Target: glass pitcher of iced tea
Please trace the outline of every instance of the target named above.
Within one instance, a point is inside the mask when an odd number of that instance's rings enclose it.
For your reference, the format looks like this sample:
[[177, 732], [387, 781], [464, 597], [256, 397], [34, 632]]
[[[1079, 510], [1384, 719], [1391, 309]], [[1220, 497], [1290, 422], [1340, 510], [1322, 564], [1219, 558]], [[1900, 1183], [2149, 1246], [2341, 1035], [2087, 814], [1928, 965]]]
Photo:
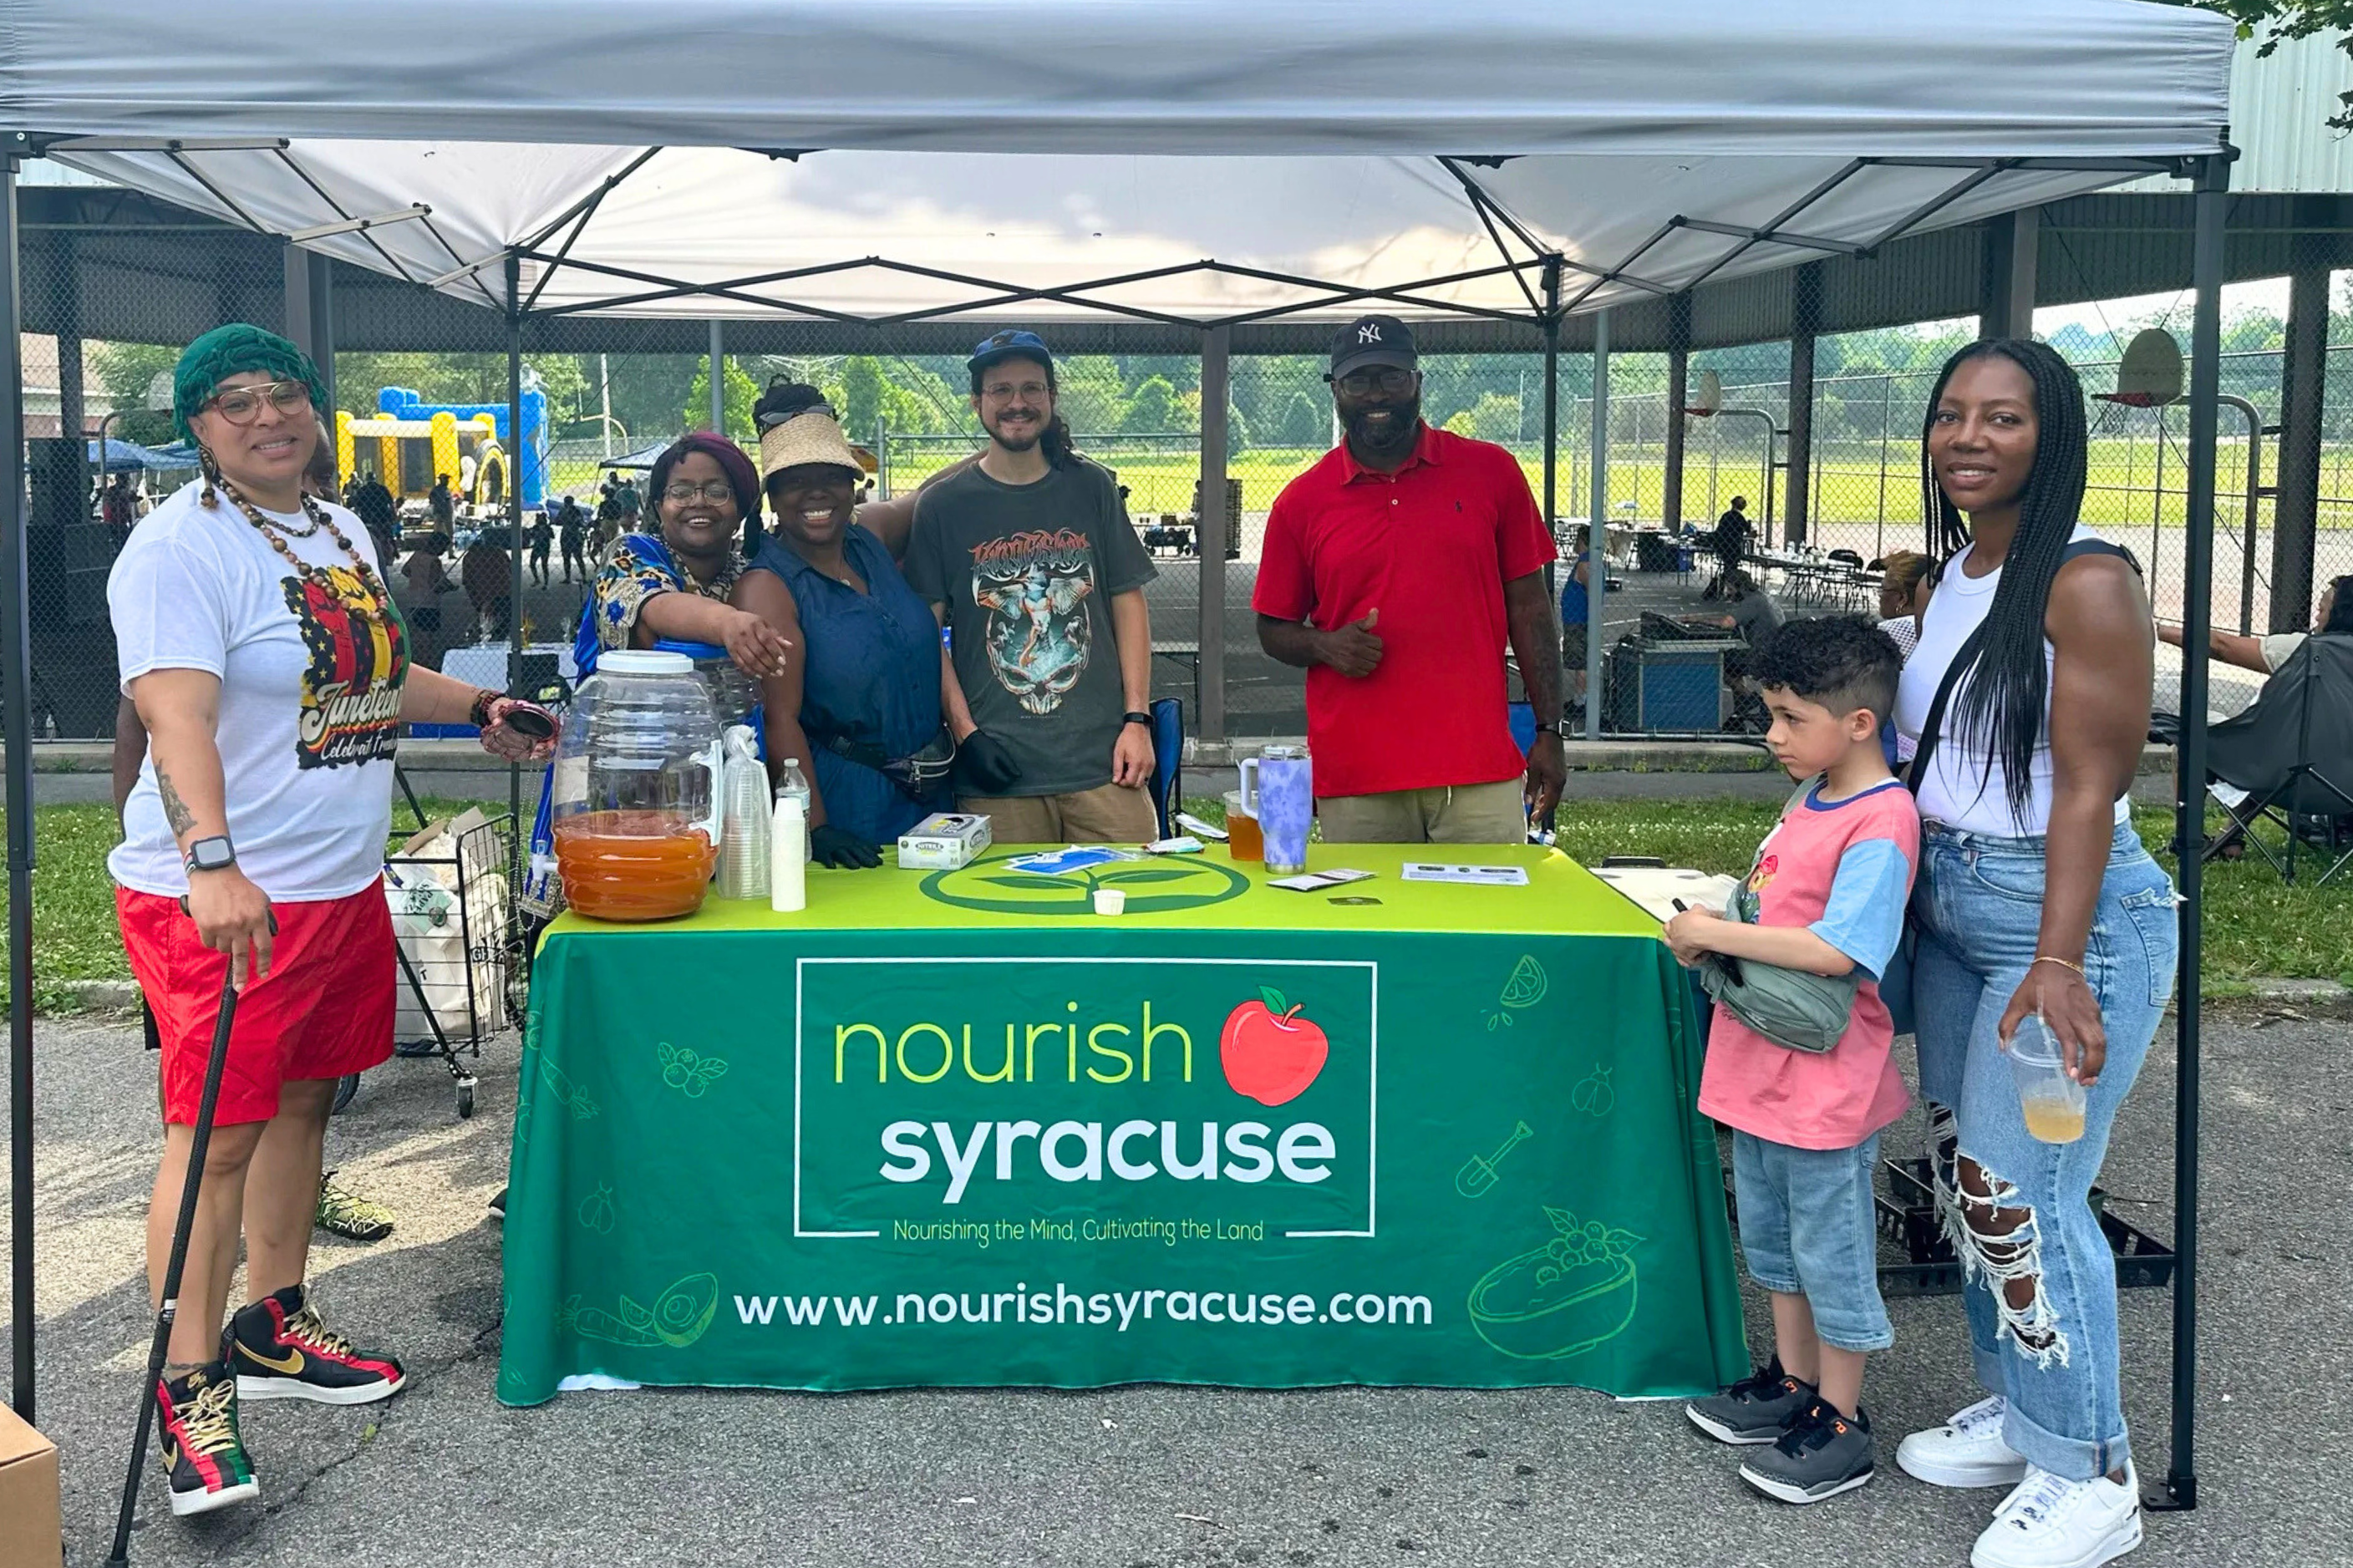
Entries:
[[616, 921], [654, 921], [687, 915], [700, 909], [712, 874], [719, 839], [721, 732], [708, 689], [685, 654], [617, 649], [601, 655], [595, 674], [580, 687], [561, 738], [554, 773], [551, 819], [558, 872], [569, 907], [586, 917]]

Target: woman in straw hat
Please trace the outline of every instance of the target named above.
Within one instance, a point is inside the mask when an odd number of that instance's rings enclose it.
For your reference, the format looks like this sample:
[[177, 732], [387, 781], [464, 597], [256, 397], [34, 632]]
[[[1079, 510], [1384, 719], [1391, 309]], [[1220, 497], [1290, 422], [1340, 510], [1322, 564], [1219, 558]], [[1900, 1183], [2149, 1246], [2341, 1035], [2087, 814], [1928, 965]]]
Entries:
[[941, 712], [941, 644], [934, 616], [900, 575], [887, 537], [892, 516], [856, 505], [861, 469], [833, 413], [815, 387], [777, 380], [762, 395], [754, 414], [761, 427], [761, 468], [776, 527], [758, 545], [754, 563], [775, 574], [746, 581], [745, 595], [797, 645], [783, 671], [765, 681], [764, 700], [769, 755], [803, 757], [812, 763], [811, 852], [829, 866], [878, 866], [878, 849], [934, 811], [951, 808], [946, 775], [953, 755]]
[[[506, 721], [522, 704], [416, 666], [368, 531], [350, 511], [304, 492], [325, 400], [318, 368], [292, 342], [242, 322], [206, 332], [183, 353], [174, 374], [174, 421], [198, 445], [203, 477], [169, 498], [133, 532], [107, 585], [122, 680], [149, 742], [123, 809], [124, 838], [110, 858], [122, 939], [159, 1033], [165, 1142], [148, 1218], [150, 1287], [160, 1291], [225, 980], [240, 984], [158, 1401], [172, 1511], [199, 1513], [259, 1495], [238, 1428], [238, 1401], [281, 1397], [346, 1405], [385, 1398], [404, 1385], [402, 1366], [326, 1329], [306, 1294], [307, 1250], [320, 1191], [322, 1142], [336, 1080], [390, 1056], [395, 1019], [395, 943], [381, 879], [398, 730], [404, 722], [476, 723], [491, 752], [517, 761], [546, 751]], [[222, 1327], [242, 1237], [249, 1300]]]

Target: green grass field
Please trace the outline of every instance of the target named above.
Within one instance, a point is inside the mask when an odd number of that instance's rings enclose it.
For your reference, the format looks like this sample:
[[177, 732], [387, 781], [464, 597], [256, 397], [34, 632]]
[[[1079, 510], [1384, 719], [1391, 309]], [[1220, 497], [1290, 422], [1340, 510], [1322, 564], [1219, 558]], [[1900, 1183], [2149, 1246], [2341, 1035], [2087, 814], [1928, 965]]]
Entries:
[[[2258, 978], [2333, 978], [2353, 985], [2353, 877], [2324, 889], [2284, 886], [2267, 866], [2253, 858], [2208, 867], [2206, 973], [2221, 994]], [[37, 811], [37, 859], [34, 880], [37, 1008], [47, 1013], [75, 1006], [65, 982], [128, 977], [103, 858], [117, 838], [113, 813], [104, 805], [43, 806]], [[1772, 802], [1740, 800], [1583, 801], [1563, 810], [1559, 847], [1579, 860], [1595, 864], [1609, 854], [1652, 855], [1674, 865], [1736, 875], [1745, 871], [1778, 806]], [[2144, 809], [2135, 819], [2145, 841], [2161, 846], [2171, 835], [2170, 813]], [[427, 817], [438, 819], [466, 808], [463, 802], [427, 801]], [[1222, 816], [1219, 803], [1204, 799], [1187, 805], [1214, 821]]]
[[[1894, 443], [1883, 476], [1876, 442], [1817, 447], [1817, 517], [1823, 522], [1877, 525], [1916, 532], [1921, 520], [1915, 448]], [[2154, 444], [2104, 437], [2094, 441], [2088, 465], [2086, 518], [2113, 528], [2185, 525], [2185, 474], [2178, 448], [2167, 451], [2162, 504], [2154, 493]], [[1130, 489], [1130, 510], [1134, 515], [1189, 514], [1200, 467], [1195, 451], [1124, 449], [1113, 442], [1101, 448], [1101, 458]], [[1244, 511], [1265, 511], [1284, 485], [1323, 456], [1322, 448], [1251, 447], [1234, 456], [1228, 475], [1242, 481]], [[1624, 445], [1612, 454], [1609, 488], [1614, 506], [1632, 499], [1638, 520], [1657, 521], [1663, 496], [1664, 461], [1660, 447]], [[1760, 516], [1761, 437], [1744, 427], [1740, 443], [1726, 442], [1714, 476], [1718, 510], [1736, 493], [1749, 498], [1751, 516]], [[891, 478], [894, 490], [902, 492], [965, 454], [953, 443], [936, 442], [913, 452], [893, 451]], [[1588, 509], [1585, 451], [1565, 439], [1556, 471], [1556, 512], [1582, 517]], [[1686, 454], [1683, 511], [1694, 521], [1709, 515], [1709, 460], [1704, 443], [1695, 435]], [[2221, 515], [2234, 527], [2242, 513], [2243, 447], [2226, 441], [2219, 454]], [[2323, 495], [2353, 492], [2353, 450], [2332, 449], [2324, 457]], [[556, 493], [592, 494], [596, 480], [593, 462], [557, 464], [552, 487]], [[2321, 508], [2322, 529], [2353, 529], [2353, 501]], [[1519, 455], [1533, 490], [1542, 489], [1540, 457], [1525, 449]], [[2269, 527], [2271, 505], [2260, 502], [2259, 521]]]

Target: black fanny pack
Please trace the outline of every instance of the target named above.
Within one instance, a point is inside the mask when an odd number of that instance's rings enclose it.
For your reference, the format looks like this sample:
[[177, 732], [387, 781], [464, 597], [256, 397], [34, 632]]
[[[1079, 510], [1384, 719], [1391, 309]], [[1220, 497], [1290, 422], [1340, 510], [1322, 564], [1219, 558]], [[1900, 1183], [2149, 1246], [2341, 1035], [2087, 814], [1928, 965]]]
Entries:
[[881, 747], [838, 733], [819, 738], [818, 743], [844, 759], [883, 774], [912, 799], [921, 802], [933, 798], [950, 777], [957, 748], [944, 724], [921, 749], [897, 759], [887, 758]]

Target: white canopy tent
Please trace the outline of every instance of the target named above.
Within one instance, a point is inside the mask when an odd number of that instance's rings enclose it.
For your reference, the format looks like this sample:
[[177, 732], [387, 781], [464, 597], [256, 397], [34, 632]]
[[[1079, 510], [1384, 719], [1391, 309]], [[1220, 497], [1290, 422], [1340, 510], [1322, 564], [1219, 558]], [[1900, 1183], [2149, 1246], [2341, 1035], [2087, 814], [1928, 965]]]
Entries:
[[1183, 0], [1147, 6], [1046, 0], [1019, 17], [965, 0], [906, 0], [849, 11], [805, 0], [544, 5], [527, 0], [421, 0], [328, 29], [278, 26], [259, 5], [118, 0], [100, 32], [77, 0], [29, 0], [0, 41], [0, 118], [58, 136], [53, 157], [150, 194], [504, 310], [496, 263], [521, 252], [531, 310], [902, 319], [937, 313], [1213, 321], [1345, 304], [1344, 291], [1397, 291], [1401, 310], [1541, 316], [1540, 258], [1562, 258], [1564, 304], [1588, 310], [2052, 200], [2215, 152], [2223, 119], [2232, 29], [2213, 16], [2129, 0], [2013, 0], [1973, 11], [1862, 0], [1623, 6], [1513, 0], [1464, 11], [1314, 0]]
[[[571, 311], [886, 321], [942, 317], [1156, 321], [1204, 328], [1205, 411], [1217, 419], [1227, 330], [1269, 314], [1346, 315], [1367, 299], [1412, 313], [1501, 315], [1541, 325], [1556, 352], [1563, 316], [1979, 218], [2156, 172], [2199, 182], [2189, 515], [2211, 520], [2231, 24], [2209, 14], [2135, 0], [1993, 0], [1966, 8], [1910, 0], [1493, 1], [1470, 8], [1385, 0], [1037, 0], [1015, 12], [966, 0], [423, 0], [321, 20], [253, 0], [13, 1], [0, 19], [0, 254], [6, 255], [0, 427], [20, 426], [14, 161], [44, 154], [176, 203], [494, 308], [507, 316], [512, 379], [526, 318]], [[31, 794], [21, 449], [11, 441], [0, 482], [13, 995], [31, 995]], [[2191, 1505], [2200, 877], [2184, 864], [2173, 1465], [2155, 1500]], [[32, 1415], [30, 1020], [13, 1017], [16, 1404]], [[2203, 780], [2205, 665], [2190, 660], [2183, 679], [2183, 780]], [[2204, 646], [2211, 533], [2191, 530], [2185, 643]], [[1222, 488], [1223, 438], [1204, 431], [1204, 494]], [[1203, 574], [1204, 624], [1222, 610], [1219, 574]]]

